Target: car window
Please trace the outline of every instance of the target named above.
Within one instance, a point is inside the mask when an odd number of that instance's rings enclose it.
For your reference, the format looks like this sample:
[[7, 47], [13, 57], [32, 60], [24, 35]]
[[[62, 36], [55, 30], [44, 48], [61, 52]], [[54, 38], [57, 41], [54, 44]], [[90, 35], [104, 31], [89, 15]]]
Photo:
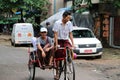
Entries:
[[93, 38], [95, 36], [90, 32], [92, 31], [86, 30], [73, 30], [73, 37], [76, 38]]

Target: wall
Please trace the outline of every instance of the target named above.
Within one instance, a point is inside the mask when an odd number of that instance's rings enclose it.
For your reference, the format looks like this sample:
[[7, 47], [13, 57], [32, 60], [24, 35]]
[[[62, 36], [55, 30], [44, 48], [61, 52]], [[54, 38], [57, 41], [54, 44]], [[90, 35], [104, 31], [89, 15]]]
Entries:
[[48, 0], [51, 2], [50, 11], [49, 9], [49, 14], [53, 15], [54, 14], [57, 12], [58, 12], [59, 9], [64, 7], [64, 0]]

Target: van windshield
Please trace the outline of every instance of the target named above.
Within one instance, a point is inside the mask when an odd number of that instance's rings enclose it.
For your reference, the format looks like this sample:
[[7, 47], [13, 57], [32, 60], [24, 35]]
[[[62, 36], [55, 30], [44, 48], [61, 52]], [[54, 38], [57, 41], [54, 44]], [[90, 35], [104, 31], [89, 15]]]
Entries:
[[76, 38], [93, 38], [94, 36], [91, 31], [87, 30], [73, 30], [73, 37]]

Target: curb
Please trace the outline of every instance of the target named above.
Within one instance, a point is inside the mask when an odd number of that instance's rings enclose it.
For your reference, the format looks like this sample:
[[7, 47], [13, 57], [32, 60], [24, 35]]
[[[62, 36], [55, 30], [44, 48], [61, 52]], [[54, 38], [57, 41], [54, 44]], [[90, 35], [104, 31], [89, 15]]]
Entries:
[[8, 41], [11, 40], [11, 36], [10, 35], [6, 35], [0, 34], [0, 40]]

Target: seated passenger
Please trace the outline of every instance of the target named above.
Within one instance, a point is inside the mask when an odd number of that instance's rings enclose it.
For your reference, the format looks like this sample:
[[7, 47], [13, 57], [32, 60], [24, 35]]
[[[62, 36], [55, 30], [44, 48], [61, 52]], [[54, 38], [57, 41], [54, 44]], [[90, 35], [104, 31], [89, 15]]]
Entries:
[[38, 52], [37, 50], [38, 54], [38, 55], [40, 59], [42, 65], [47, 65], [52, 66], [53, 54], [53, 42], [52, 38], [48, 37], [47, 34], [47, 29], [44, 27], [43, 26], [40, 30], [40, 38], [39, 36], [37, 40], [37, 44]]

